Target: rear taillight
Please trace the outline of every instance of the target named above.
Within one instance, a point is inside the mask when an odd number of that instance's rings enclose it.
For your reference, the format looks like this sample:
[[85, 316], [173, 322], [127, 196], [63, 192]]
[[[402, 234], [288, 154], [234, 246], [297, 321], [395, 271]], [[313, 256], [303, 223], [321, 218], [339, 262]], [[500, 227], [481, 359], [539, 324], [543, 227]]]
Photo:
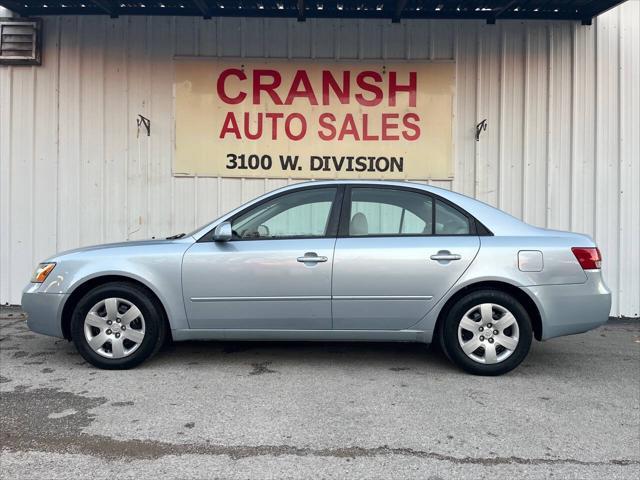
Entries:
[[599, 249], [596, 247], [572, 247], [572, 251], [575, 256], [583, 269], [585, 270], [600, 269], [601, 267], [601, 255]]

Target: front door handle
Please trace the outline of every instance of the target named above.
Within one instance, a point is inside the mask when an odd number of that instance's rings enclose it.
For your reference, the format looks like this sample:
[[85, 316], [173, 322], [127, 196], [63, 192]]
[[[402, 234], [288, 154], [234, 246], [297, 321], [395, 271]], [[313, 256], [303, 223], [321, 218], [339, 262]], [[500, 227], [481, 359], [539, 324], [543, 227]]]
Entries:
[[457, 254], [453, 254], [448, 251], [444, 250], [440, 251], [436, 254], [430, 256], [430, 259], [436, 261], [454, 261], [462, 259], [461, 255]]
[[325, 256], [319, 256], [314, 252], [308, 252], [303, 255], [305, 256], [297, 257], [297, 261], [303, 263], [320, 263], [327, 262], [328, 258]]

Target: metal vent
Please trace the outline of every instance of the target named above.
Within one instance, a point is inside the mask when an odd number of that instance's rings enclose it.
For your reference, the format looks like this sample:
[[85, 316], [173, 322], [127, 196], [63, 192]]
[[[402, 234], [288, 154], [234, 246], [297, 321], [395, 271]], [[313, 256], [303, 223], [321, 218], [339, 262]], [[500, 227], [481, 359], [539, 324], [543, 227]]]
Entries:
[[0, 18], [0, 64], [11, 65], [41, 65], [41, 31], [42, 25], [40, 19], [24, 19]]

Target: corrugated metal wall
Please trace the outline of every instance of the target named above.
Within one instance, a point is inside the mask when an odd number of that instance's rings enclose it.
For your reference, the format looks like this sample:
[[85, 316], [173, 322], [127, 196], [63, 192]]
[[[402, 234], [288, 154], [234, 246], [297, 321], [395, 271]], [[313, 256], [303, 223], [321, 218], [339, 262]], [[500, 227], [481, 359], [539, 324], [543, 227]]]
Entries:
[[[589, 233], [603, 249], [605, 276], [614, 293], [612, 315], [638, 316], [640, 309], [640, 71], [640, 3], [632, 0], [600, 17], [591, 28], [572, 23], [506, 22], [486, 26], [483, 22], [405, 21], [398, 25], [387, 21], [329, 20], [216, 19], [153, 17], [46, 17], [43, 67], [0, 67], [0, 263], [0, 302], [19, 303], [20, 292], [36, 263], [54, 252], [88, 244], [165, 235], [188, 230], [261, 193], [286, 184], [288, 180], [233, 179], [172, 177], [173, 133], [173, 55], [364, 59], [457, 60], [457, 90], [455, 120], [455, 177], [452, 182], [433, 182], [489, 202], [535, 225]], [[141, 113], [152, 120], [152, 136], [137, 135], [136, 116]], [[474, 140], [475, 124], [486, 117], [489, 126], [478, 143]]]

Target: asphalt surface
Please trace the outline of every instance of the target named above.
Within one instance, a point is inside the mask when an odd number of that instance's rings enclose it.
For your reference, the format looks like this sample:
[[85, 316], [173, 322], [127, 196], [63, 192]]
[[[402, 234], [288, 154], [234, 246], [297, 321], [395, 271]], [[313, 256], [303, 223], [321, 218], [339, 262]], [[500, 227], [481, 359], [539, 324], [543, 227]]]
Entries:
[[151, 361], [132, 371], [100, 371], [85, 363], [70, 343], [29, 332], [21, 312], [3, 309], [0, 316], [0, 478], [146, 479], [159, 478], [305, 478], [494, 479], [499, 478], [640, 479], [640, 321], [615, 322], [590, 333], [534, 344], [530, 355], [518, 369], [501, 378], [472, 377], [457, 370], [436, 351], [412, 344], [190, 342], [168, 346]]

